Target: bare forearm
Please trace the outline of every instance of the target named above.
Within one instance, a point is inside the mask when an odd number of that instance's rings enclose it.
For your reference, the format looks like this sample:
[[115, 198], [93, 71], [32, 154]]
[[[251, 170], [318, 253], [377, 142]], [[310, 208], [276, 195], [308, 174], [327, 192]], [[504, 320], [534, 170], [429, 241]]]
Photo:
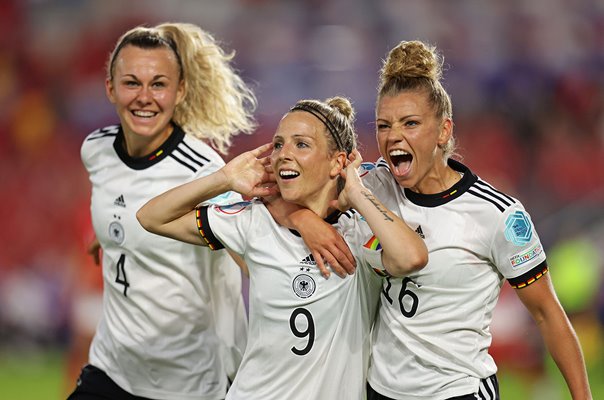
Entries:
[[424, 267], [428, 260], [426, 245], [417, 234], [400, 218], [387, 208], [366, 188], [361, 189], [350, 195], [351, 204], [365, 219], [380, 242], [382, 247], [382, 260], [387, 271], [394, 276], [402, 276]]
[[547, 348], [567, 383], [573, 399], [592, 399], [591, 395], [588, 380], [581, 349], [573, 328], [556, 296], [549, 274], [546, 274], [530, 285], [516, 291], [520, 299], [530, 312], [540, 331]]
[[573, 399], [592, 399], [582, 353], [579, 342], [571, 325], [562, 311], [560, 318], [554, 319], [550, 322], [544, 321], [538, 324], [540, 330], [546, 346], [548, 350], [563, 376], [567, 384]]
[[158, 233], [162, 233], [162, 227], [179, 219], [190, 212], [200, 203], [216, 196], [229, 190], [228, 181], [222, 170], [220, 170], [210, 175], [176, 187], [148, 201], [137, 213], [137, 217], [142, 226], [149, 231]]

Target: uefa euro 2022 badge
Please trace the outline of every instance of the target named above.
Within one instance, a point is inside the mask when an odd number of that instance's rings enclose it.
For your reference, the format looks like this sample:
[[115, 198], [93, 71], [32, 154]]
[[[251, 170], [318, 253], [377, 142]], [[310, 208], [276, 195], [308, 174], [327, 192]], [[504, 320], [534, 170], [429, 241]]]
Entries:
[[512, 243], [516, 246], [523, 246], [530, 242], [532, 235], [532, 226], [528, 215], [521, 211], [517, 211], [506, 218], [505, 236], [506, 240]]

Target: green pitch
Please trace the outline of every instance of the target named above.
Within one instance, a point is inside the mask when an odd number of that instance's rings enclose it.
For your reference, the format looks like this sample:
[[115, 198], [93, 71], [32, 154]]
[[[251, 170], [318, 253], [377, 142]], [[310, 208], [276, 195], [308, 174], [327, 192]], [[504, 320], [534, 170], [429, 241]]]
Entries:
[[[43, 352], [0, 352], [0, 399], [5, 400], [65, 400], [67, 394], [66, 381], [64, 377], [64, 354], [59, 350]], [[521, 373], [510, 371], [501, 371], [497, 374], [500, 381], [500, 392], [502, 400], [570, 400], [570, 396], [566, 394], [567, 391], [561, 377], [555, 368], [547, 368], [549, 377], [543, 377], [541, 382], [528, 383]], [[593, 399], [604, 399], [604, 361], [601, 357], [598, 365], [591, 365], [589, 372]]]

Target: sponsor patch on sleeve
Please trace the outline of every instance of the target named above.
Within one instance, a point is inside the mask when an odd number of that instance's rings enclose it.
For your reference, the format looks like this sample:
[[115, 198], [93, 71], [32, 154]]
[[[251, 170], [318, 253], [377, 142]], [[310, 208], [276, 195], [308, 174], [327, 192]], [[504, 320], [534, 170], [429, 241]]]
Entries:
[[513, 269], [515, 269], [535, 258], [540, 255], [544, 251], [540, 243], [538, 243], [526, 251], [516, 254], [510, 258], [510, 262]]

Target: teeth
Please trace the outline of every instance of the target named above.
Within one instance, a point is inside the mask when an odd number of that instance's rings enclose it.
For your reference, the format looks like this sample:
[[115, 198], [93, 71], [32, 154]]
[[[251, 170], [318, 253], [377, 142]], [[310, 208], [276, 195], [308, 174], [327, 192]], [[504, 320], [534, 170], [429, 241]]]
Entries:
[[152, 117], [156, 115], [156, 113], [155, 112], [147, 111], [133, 111], [133, 114], [139, 117]]
[[282, 170], [284, 171], [280, 171], [279, 174], [282, 177], [289, 177], [298, 176], [299, 174], [298, 172], [290, 170]]
[[402, 150], [394, 150], [389, 153], [390, 156], [401, 156], [408, 155], [411, 154], [407, 152]]

